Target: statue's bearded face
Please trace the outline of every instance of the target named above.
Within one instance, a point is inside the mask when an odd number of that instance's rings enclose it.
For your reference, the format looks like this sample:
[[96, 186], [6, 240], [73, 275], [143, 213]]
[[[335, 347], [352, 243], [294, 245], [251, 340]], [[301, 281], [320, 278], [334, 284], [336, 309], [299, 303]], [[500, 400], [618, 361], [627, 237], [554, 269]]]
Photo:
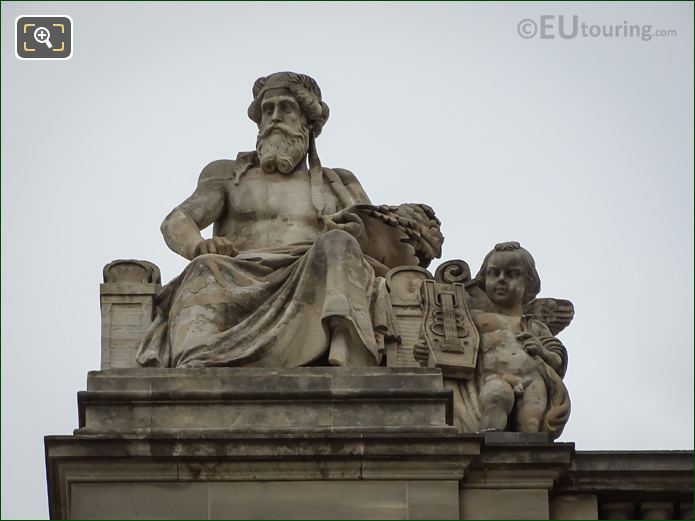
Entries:
[[309, 128], [299, 106], [294, 97], [286, 95], [266, 96], [261, 105], [262, 114], [256, 146], [261, 168], [268, 173], [278, 171], [285, 174], [291, 173], [307, 153], [309, 141]]

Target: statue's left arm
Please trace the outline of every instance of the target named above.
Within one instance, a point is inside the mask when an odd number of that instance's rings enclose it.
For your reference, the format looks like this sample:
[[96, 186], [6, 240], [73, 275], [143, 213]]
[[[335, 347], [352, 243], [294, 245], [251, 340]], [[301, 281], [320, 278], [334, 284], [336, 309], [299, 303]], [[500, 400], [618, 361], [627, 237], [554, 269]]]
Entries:
[[529, 328], [529, 332], [522, 333], [516, 337], [524, 343], [525, 350], [533, 356], [538, 356], [557, 373], [560, 377], [564, 377], [567, 367], [567, 352], [564, 346], [558, 338], [552, 335], [548, 327], [544, 324], [536, 320], [532, 320]]

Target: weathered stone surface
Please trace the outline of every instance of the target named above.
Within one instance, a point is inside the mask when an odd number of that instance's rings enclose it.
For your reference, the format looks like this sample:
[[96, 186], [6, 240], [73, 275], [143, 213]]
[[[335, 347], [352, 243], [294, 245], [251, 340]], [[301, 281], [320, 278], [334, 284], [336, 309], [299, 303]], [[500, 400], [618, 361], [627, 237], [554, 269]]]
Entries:
[[645, 500], [645, 497], [663, 497], [663, 494], [680, 495], [684, 500], [692, 495], [693, 485], [693, 451], [577, 451], [573, 459], [571, 467], [562, 477], [559, 483], [559, 490], [568, 493], [587, 492], [596, 493], [605, 498], [627, 498], [637, 501]]
[[640, 504], [641, 514], [641, 519], [648, 520], [666, 520], [674, 518], [674, 508], [675, 506], [673, 502], [661, 501], [647, 501]]
[[229, 519], [230, 517], [244, 519], [408, 519], [407, 482], [397, 481], [350, 481], [346, 482], [330, 481], [295, 481], [291, 482], [260, 482], [218, 483], [210, 484], [210, 519]]
[[459, 519], [459, 511], [458, 482], [446, 481], [412, 481], [408, 483], [407, 495], [408, 493], [408, 519]]
[[90, 373], [86, 392], [78, 393], [80, 434], [194, 430], [219, 430], [265, 432], [281, 430], [307, 432], [314, 431], [356, 430], [363, 432], [378, 430], [432, 430], [440, 432], [450, 431], [451, 393], [443, 388], [441, 375], [437, 370], [418, 368], [310, 368], [266, 370], [251, 368], [207, 368], [189, 369], [116, 370]]
[[548, 433], [541, 432], [535, 433], [509, 432], [490, 431], [482, 433], [487, 446], [512, 445], [520, 446], [535, 445], [546, 445], [552, 442]]
[[398, 342], [392, 342], [387, 345], [387, 366], [392, 367], [419, 367], [418, 363], [413, 356], [413, 349], [418, 340], [421, 330], [423, 317], [420, 292], [420, 286], [423, 280], [433, 278], [430, 272], [418, 266], [402, 266], [394, 268], [387, 273], [386, 280], [397, 329], [400, 337]]
[[236, 518], [251, 519], [451, 519], [458, 519], [458, 505], [456, 482], [388, 481], [373, 480], [344, 482], [328, 481], [216, 483], [210, 485], [210, 519]]
[[71, 488], [71, 515], [73, 519], [164, 519], [168, 518], [191, 519], [458, 519], [457, 485], [455, 481], [430, 482], [424, 481], [270, 481], [196, 482], [155, 482], [133, 483], [104, 482], [96, 483], [74, 483]]
[[636, 509], [636, 505], [634, 502], [616, 501], [605, 501], [601, 503], [600, 512], [600, 519], [621, 520], [635, 519], [638, 517], [635, 515]]
[[[675, 518], [687, 519], [692, 505], [692, 453], [688, 451], [639, 453], [623, 452], [574, 452], [572, 444], [542, 443], [539, 435], [512, 433], [489, 436], [407, 432], [353, 433], [253, 434], [228, 431], [190, 431], [186, 434], [108, 435], [85, 435], [46, 437], [47, 465], [52, 518], [80, 517], [71, 513], [70, 485], [104, 483], [104, 495], [115, 482], [114, 495], [121, 497], [121, 483], [174, 483], [287, 482], [286, 490], [291, 490], [291, 482], [406, 482], [409, 518], [452, 518], [453, 503], [462, 518], [528, 519], [551, 518], [592, 519], [592, 512], [601, 512], [601, 518], [616, 519], [658, 515], [657, 508], [672, 505]], [[92, 515], [99, 506], [82, 500], [76, 504], [85, 517], [109, 517]], [[344, 516], [361, 517], [357, 510], [342, 510]], [[372, 518], [386, 506], [370, 502], [375, 508]], [[140, 510], [148, 517], [159, 517], [150, 510]], [[296, 510], [304, 517], [312, 517], [307, 510]], [[451, 494], [451, 483], [461, 490]], [[406, 507], [401, 503], [398, 512], [406, 512]], [[171, 491], [177, 487], [158, 488]], [[393, 509], [388, 515], [398, 517]], [[264, 515], [271, 511], [260, 508]]]
[[535, 519], [540, 520], [549, 519], [548, 502], [548, 494], [546, 490], [504, 489], [462, 489], [460, 498], [461, 506], [461, 519], [477, 519], [481, 520], [490, 519]]
[[152, 322], [155, 296], [161, 289], [159, 269], [151, 262], [134, 260], [118, 260], [110, 263], [103, 269], [104, 283], [100, 286], [102, 331], [101, 340], [101, 369], [138, 367], [135, 358], [138, 346], [145, 332]]
[[70, 518], [76, 519], [208, 519], [208, 485], [204, 483], [160, 482], [129, 483], [109, 482], [78, 483], [70, 485]]
[[[482, 438], [474, 436], [464, 437], [455, 434], [423, 435], [412, 434], [298, 435], [244, 435], [225, 432], [219, 434], [201, 433], [197, 436], [129, 435], [53, 436], [46, 438], [49, 495], [52, 519], [77, 517], [69, 510], [75, 504], [84, 517], [105, 517], [94, 513], [101, 506], [90, 501], [87, 488], [77, 504], [71, 503], [69, 490], [78, 483], [103, 484], [104, 504], [111, 505], [125, 492], [120, 484], [138, 482], [147, 489], [150, 482], [193, 483], [263, 482], [284, 481], [287, 485], [274, 485], [288, 491], [299, 481], [319, 482], [314, 487], [340, 495], [341, 485], [352, 491], [366, 486], [353, 483], [399, 482], [403, 498], [397, 510], [411, 517], [454, 517], [458, 509], [458, 490], [451, 485], [459, 482], [470, 462], [479, 453]], [[366, 517], [376, 517], [375, 512], [383, 512], [386, 517], [397, 514], [392, 506], [387, 507], [377, 496], [369, 496], [376, 510]], [[161, 496], [164, 502], [162, 515], [153, 514], [154, 505], [148, 510], [138, 503], [134, 505], [148, 517], [167, 517], [168, 500]], [[346, 506], [337, 517], [358, 515], [359, 505]], [[158, 487], [159, 494], [175, 494], [176, 487]], [[260, 518], [269, 512], [271, 503], [259, 505]], [[437, 490], [432, 497], [425, 482], [430, 482]], [[202, 490], [182, 487], [186, 494]], [[439, 498], [438, 504], [431, 506], [431, 497]], [[190, 508], [197, 508], [198, 500], [191, 502]], [[215, 504], [224, 510], [224, 502]], [[222, 517], [236, 517], [226, 512]], [[259, 490], [258, 486], [247, 485], [252, 489]]]
[[686, 503], [692, 500], [693, 488], [693, 458], [692, 451], [580, 451], [575, 454], [570, 469], [561, 476], [555, 488], [556, 494], [577, 496], [590, 493], [598, 498], [599, 519], [611, 519], [662, 518], [675, 518], [688, 519], [688, 508], [679, 509], [681, 502]]
[[541, 441], [547, 435], [543, 433], [486, 433], [484, 447], [479, 458], [474, 461], [461, 484], [462, 489], [476, 488], [495, 489], [540, 489], [551, 492], [557, 479], [570, 468], [575, 444]]
[[88, 374], [87, 391], [150, 390], [154, 391], [185, 390], [191, 391], [222, 390], [233, 392], [259, 392], [342, 391], [375, 391], [392, 390], [413, 391], [442, 390], [441, 372], [436, 369], [416, 367], [410, 368], [354, 368], [303, 367], [270, 369], [260, 368], [211, 368], [189, 369], [165, 369], [93, 371]]
[[590, 494], [582, 494], [580, 495], [560, 495], [553, 498], [550, 502], [550, 519], [561, 520], [598, 520], [598, 504], [596, 495]]
[[443, 284], [426, 280], [421, 283], [421, 296], [423, 311], [423, 320], [421, 337], [428, 347], [428, 366], [440, 368], [445, 377], [457, 379], [470, 379], [475, 377], [476, 367], [479, 345], [479, 336], [467, 306], [465, 288], [463, 284]]

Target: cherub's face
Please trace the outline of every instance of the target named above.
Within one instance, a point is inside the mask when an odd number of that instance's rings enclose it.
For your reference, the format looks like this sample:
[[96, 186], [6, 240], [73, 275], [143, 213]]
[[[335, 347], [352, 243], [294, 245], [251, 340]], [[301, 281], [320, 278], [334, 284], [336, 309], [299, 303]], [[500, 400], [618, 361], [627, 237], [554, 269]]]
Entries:
[[503, 252], [494, 252], [489, 258], [485, 275], [485, 290], [487, 295], [492, 302], [497, 305], [507, 307], [522, 304], [525, 291], [525, 285], [524, 268], [518, 256], [515, 252], [501, 251]]

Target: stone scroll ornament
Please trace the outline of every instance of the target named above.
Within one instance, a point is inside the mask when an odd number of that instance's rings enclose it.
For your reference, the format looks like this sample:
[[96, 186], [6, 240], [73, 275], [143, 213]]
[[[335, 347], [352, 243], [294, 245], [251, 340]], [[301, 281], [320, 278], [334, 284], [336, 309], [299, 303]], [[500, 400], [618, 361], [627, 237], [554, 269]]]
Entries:
[[422, 364], [442, 368], [446, 387], [453, 391], [455, 422], [461, 432], [502, 431], [531, 432], [547, 432], [553, 440], [560, 435], [569, 417], [570, 401], [563, 379], [567, 368], [567, 351], [556, 335], [570, 324], [574, 315], [574, 307], [570, 301], [551, 298], [535, 298], [540, 290], [540, 280], [531, 254], [515, 242], [499, 243], [487, 255], [476, 277], [472, 278], [467, 263], [458, 260], [446, 262], [435, 272], [435, 281], [424, 281], [421, 287], [423, 312], [422, 331], [412, 354]]

